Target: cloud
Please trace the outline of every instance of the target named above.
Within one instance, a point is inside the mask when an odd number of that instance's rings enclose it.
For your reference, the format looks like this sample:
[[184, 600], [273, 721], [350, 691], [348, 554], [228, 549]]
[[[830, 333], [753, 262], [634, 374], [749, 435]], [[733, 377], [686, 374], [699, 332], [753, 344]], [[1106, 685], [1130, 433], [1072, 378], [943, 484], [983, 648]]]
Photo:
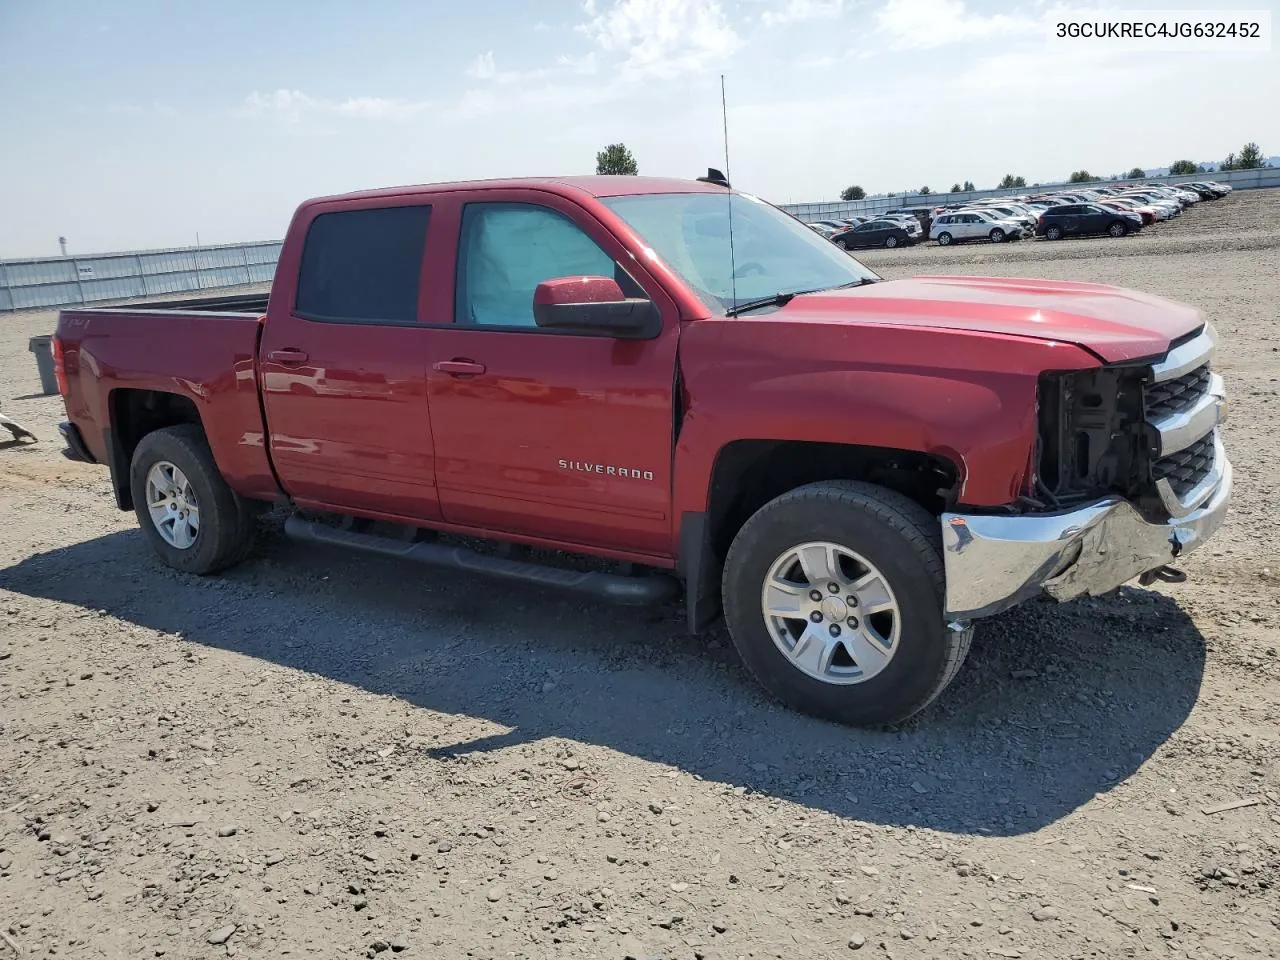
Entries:
[[238, 112], [241, 116], [277, 116], [295, 124], [310, 116], [340, 117], [361, 120], [400, 120], [419, 114], [430, 106], [429, 102], [365, 96], [334, 100], [312, 97], [298, 90], [281, 88], [269, 93], [253, 92], [246, 97]]
[[760, 21], [764, 27], [784, 26], [805, 21], [823, 19], [834, 19], [840, 16], [846, 5], [846, 0], [787, 0], [784, 6], [776, 10], [768, 10], [761, 15]]
[[478, 56], [466, 72], [468, 76], [479, 79], [492, 79], [496, 73], [496, 69], [493, 51], [490, 50]]
[[969, 11], [963, 0], [888, 0], [875, 17], [878, 32], [886, 36], [892, 49], [928, 49], [958, 42], [1028, 33], [1041, 29], [1040, 19], [1002, 13], [983, 15]]
[[552, 66], [524, 70], [505, 70], [499, 68], [492, 50], [477, 56], [465, 73], [474, 79], [498, 85], [529, 84], [561, 80], [577, 76], [586, 76], [596, 73], [597, 63], [594, 51], [579, 57], [560, 55]]
[[[479, 54], [465, 72], [475, 82], [445, 114], [457, 118], [471, 118], [501, 110], [520, 108], [566, 108], [596, 105], [624, 97], [654, 81], [671, 80], [719, 67], [742, 43], [730, 24], [719, 0], [584, 0], [581, 7], [587, 19], [575, 26], [576, 33], [587, 40], [591, 48], [578, 55], [561, 54], [552, 63], [528, 69], [504, 69], [492, 50]], [[817, 0], [818, 5], [828, 5], [834, 0]], [[811, 5], [816, 0], [790, 0]]]
[[729, 22], [719, 0], [618, 0], [601, 12], [598, 0], [585, 0], [583, 10], [590, 19], [578, 25], [577, 30], [590, 39], [599, 51], [619, 61], [620, 76], [625, 79], [672, 78], [722, 64], [741, 44], [741, 39]]

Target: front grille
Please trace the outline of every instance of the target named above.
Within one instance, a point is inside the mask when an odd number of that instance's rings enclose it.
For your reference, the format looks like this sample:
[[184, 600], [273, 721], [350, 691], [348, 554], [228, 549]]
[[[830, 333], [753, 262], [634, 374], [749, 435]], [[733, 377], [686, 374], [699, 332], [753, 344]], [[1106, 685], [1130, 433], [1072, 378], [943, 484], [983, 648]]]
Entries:
[[1216, 430], [1194, 442], [1188, 447], [1156, 461], [1152, 467], [1152, 473], [1155, 480], [1167, 479], [1178, 497], [1182, 498], [1211, 471], [1214, 465]]
[[1180, 377], [1147, 386], [1145, 393], [1147, 417], [1152, 420], [1160, 420], [1166, 417], [1192, 408], [1209, 388], [1211, 374], [1209, 365], [1205, 364]]

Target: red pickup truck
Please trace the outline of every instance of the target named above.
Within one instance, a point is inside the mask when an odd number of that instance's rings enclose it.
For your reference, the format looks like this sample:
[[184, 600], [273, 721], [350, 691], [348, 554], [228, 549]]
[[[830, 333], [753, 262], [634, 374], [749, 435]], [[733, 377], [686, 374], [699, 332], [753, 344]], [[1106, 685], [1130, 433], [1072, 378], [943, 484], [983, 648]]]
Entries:
[[404, 187], [305, 201], [292, 219], [269, 298], [63, 312], [54, 345], [70, 455], [108, 465], [118, 507], [133, 510], [159, 557], [181, 571], [208, 575], [248, 556], [261, 508], [287, 504], [289, 536], [562, 588], [629, 604], [664, 603], [682, 586], [690, 629], [702, 630], [723, 611], [740, 656], [767, 689], [791, 707], [854, 725], [899, 721], [928, 705], [957, 674], [975, 621], [1044, 592], [1059, 600], [1108, 591], [1133, 578], [1176, 577], [1168, 563], [1203, 542], [1224, 520], [1233, 480], [1217, 431], [1226, 409], [1222, 381], [1210, 368], [1216, 333], [1194, 309], [1143, 294], [1087, 283], [969, 277], [885, 281], [788, 214], [711, 176], [694, 181], [624, 177], [529, 179]]

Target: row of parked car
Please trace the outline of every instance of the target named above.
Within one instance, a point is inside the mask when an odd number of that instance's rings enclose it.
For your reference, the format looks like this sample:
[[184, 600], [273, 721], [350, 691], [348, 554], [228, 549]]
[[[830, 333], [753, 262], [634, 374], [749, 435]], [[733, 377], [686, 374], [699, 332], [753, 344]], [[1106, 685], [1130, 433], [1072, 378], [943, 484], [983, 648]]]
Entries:
[[846, 250], [914, 245], [928, 238], [944, 246], [966, 241], [1008, 242], [1036, 236], [1055, 241], [1069, 236], [1101, 236], [1122, 237], [1163, 220], [1171, 219], [1196, 202], [1221, 198], [1232, 190], [1230, 185], [1208, 180], [1173, 185], [1157, 183], [1126, 183], [1080, 190], [982, 199], [963, 204], [893, 209], [873, 216], [819, 221], [809, 226]]

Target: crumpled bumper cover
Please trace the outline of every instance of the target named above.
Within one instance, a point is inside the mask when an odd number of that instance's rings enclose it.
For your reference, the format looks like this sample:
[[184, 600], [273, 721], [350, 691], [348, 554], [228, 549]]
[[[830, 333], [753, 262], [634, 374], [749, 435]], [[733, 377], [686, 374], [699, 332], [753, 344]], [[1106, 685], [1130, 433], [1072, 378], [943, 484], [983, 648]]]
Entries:
[[1217, 488], [1198, 508], [1182, 517], [1154, 523], [1145, 519], [1129, 502], [1119, 498], [1108, 498], [1081, 508], [1056, 513], [1015, 516], [997, 516], [944, 513], [941, 518], [946, 580], [946, 615], [956, 621], [997, 614], [1043, 591], [1060, 601], [1082, 596], [1103, 594], [1198, 547], [1216, 531], [1226, 517], [1233, 484], [1231, 464], [1224, 458]]

